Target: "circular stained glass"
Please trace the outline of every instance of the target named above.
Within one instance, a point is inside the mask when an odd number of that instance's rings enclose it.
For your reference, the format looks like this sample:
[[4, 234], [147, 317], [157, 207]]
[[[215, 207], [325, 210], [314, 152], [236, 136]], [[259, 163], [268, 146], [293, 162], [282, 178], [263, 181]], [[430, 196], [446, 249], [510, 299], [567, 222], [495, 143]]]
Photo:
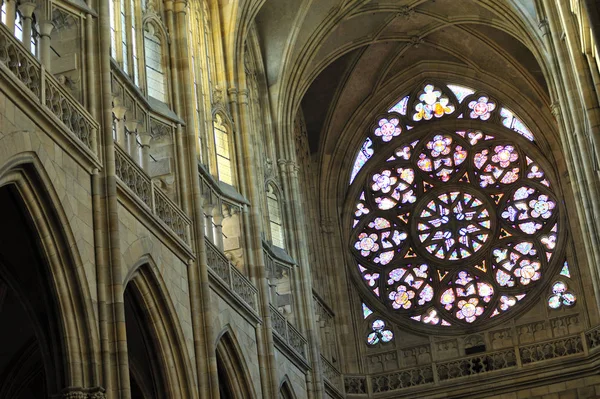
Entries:
[[488, 243], [493, 232], [492, 220], [494, 216], [493, 208], [484, 194], [469, 188], [463, 188], [447, 189], [443, 186], [434, 191], [422, 201], [416, 209], [413, 221], [413, 230], [418, 238], [420, 245], [415, 248], [425, 256], [432, 255], [437, 259], [450, 261], [455, 263], [468, 258], [482, 249]]
[[[502, 318], [530, 299], [535, 300], [545, 280], [561, 258], [556, 253], [561, 234], [558, 203], [545, 170], [539, 162], [541, 155], [527, 142], [508, 133], [501, 136], [481, 129], [446, 131], [415, 129], [408, 132], [404, 129], [401, 135], [377, 147], [374, 157], [380, 161], [369, 164], [362, 181], [355, 181], [354, 185], [360, 185], [352, 214], [351, 247], [364, 285], [376, 299], [385, 305], [395, 320], [420, 325], [471, 329], [484, 325], [486, 320]], [[569, 302], [571, 297], [561, 296], [549, 299], [555, 306]], [[473, 112], [481, 115], [485, 104], [473, 103]]]

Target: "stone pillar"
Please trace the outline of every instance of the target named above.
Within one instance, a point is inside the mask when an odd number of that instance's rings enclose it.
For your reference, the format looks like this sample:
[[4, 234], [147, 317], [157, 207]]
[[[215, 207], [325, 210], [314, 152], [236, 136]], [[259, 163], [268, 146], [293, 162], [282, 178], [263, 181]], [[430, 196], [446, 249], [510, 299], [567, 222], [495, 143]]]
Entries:
[[21, 13], [22, 19], [23, 43], [26, 48], [31, 51], [32, 27], [32, 20], [33, 12], [36, 7], [36, 3], [30, 2], [23, 2], [18, 8]]
[[6, 13], [7, 17], [6, 24], [7, 28], [14, 34], [15, 30], [16, 8], [16, 0], [5, 0], [6, 8]]
[[220, 250], [224, 251], [223, 231], [222, 227], [223, 217], [222, 206], [215, 206], [212, 211], [214, 227], [214, 243]]
[[126, 149], [125, 138], [125, 121], [124, 117], [127, 110], [124, 106], [118, 105], [114, 107], [112, 111], [115, 117], [116, 121], [116, 136], [115, 141], [124, 149]]
[[138, 164], [140, 163], [139, 160], [137, 141], [136, 137], [137, 135], [138, 122], [134, 120], [125, 120], [126, 134], [127, 132], [126, 139], [126, 149], [129, 154], [134, 160], [138, 160]]
[[140, 160], [142, 168], [150, 175], [149, 171], [150, 151], [150, 142], [152, 137], [149, 133], [140, 131], [139, 134], [141, 145], [141, 160]]
[[41, 63], [45, 66], [47, 70], [51, 71], [51, 63], [50, 46], [51, 40], [50, 36], [51, 32], [54, 27], [53, 22], [45, 20], [39, 23], [39, 29], [40, 37], [38, 46], [39, 52], [39, 56]]
[[205, 232], [206, 236], [210, 242], [214, 244], [215, 242], [214, 232], [213, 225], [213, 213], [214, 205], [212, 204], [205, 204], [204, 209], [207, 228]]

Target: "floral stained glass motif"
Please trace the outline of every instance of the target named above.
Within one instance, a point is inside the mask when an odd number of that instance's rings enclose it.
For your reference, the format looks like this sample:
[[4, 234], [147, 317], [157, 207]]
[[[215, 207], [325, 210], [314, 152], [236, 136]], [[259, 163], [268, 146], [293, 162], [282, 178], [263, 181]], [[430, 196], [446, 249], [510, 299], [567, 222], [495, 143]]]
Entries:
[[518, 229], [529, 235], [534, 234], [543, 228], [552, 217], [556, 203], [545, 190], [534, 188], [530, 186], [523, 186], [516, 189], [508, 201], [501, 215], [503, 219], [510, 223], [513, 228]]
[[443, 94], [441, 90], [436, 88], [432, 85], [428, 83], [417, 99], [420, 101], [415, 104], [415, 112], [413, 116], [413, 121], [430, 120], [434, 117], [439, 118], [447, 114], [452, 114], [455, 110], [455, 106], [450, 101], [448, 97]]
[[472, 89], [467, 87], [456, 85], [448, 85], [448, 87], [456, 96], [460, 104], [464, 99], [464, 98], [476, 92]]
[[490, 101], [488, 97], [483, 96], [478, 99], [470, 102], [469, 102], [468, 106], [471, 111], [470, 114], [470, 118], [474, 119], [478, 118], [485, 121], [489, 119], [492, 111], [496, 109], [496, 104]]
[[451, 136], [438, 134], [434, 136], [426, 145], [423, 152], [419, 155], [419, 159], [416, 164], [423, 172], [428, 172], [431, 177], [439, 179], [444, 182], [450, 180], [451, 176], [457, 169], [467, 158], [467, 153], [462, 146], [454, 144]]
[[373, 321], [371, 325], [371, 331], [367, 337], [367, 343], [370, 345], [375, 345], [379, 343], [385, 343], [389, 342], [393, 339], [394, 335], [392, 331], [386, 327], [386, 323], [380, 319], [376, 319], [378, 320]]
[[374, 150], [371, 148], [372, 144], [372, 140], [368, 137], [363, 144], [355, 160], [350, 180], [350, 185], [354, 181], [355, 177], [365, 164], [371, 157], [374, 153]]
[[375, 136], [379, 137], [385, 142], [391, 141], [393, 137], [399, 136], [402, 130], [399, 124], [399, 119], [395, 118], [390, 119], [382, 118], [379, 122], [377, 127], [374, 132]]
[[514, 146], [510, 145], [497, 145], [483, 149], [475, 154], [474, 159], [474, 163], [480, 183], [479, 184], [482, 188], [506, 185], [513, 183], [519, 178], [520, 169], [519, 156]]
[[371, 193], [375, 194], [374, 198], [377, 208], [381, 210], [389, 210], [396, 207], [401, 208], [406, 205], [413, 204], [416, 198], [414, 193], [416, 193], [414, 185], [415, 173], [412, 168], [401, 168], [384, 169], [379, 172], [372, 175], [372, 183], [370, 187]]
[[574, 305], [576, 301], [576, 296], [572, 291], [568, 291], [568, 287], [566, 283], [562, 281], [558, 281], [553, 284], [552, 289], [552, 295], [548, 299], [548, 306], [553, 309], [558, 309], [564, 306], [569, 307]]

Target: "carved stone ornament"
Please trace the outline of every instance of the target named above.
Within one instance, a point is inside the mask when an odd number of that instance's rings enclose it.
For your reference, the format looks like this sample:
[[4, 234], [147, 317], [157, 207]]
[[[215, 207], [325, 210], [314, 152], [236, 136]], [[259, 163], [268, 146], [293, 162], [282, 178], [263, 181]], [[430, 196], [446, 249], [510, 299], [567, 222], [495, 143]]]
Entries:
[[152, 140], [158, 140], [166, 136], [170, 135], [171, 131], [171, 127], [165, 124], [160, 122], [153, 119], [151, 119], [150, 122], [150, 134], [152, 138]]

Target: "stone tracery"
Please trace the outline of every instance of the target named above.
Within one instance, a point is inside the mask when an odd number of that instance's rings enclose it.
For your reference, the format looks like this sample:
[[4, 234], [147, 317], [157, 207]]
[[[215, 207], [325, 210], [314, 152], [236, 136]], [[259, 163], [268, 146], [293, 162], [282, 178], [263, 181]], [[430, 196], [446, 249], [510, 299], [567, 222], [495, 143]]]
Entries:
[[[440, 84], [427, 84], [408, 99], [404, 97], [387, 115], [380, 117], [367, 141], [371, 152], [360, 151], [352, 172], [351, 193], [355, 193], [352, 229], [352, 253], [359, 264], [358, 271], [366, 287], [396, 321], [415, 326], [432, 325], [454, 329], [485, 325], [485, 321], [525, 305], [532, 291], [539, 291], [557, 266], [556, 243], [564, 234], [558, 227], [560, 209], [548, 176], [540, 163], [541, 157], [533, 148], [534, 136], [521, 120], [486, 94], [460, 86], [453, 86], [453, 91]], [[457, 128], [436, 128], [436, 120], [455, 119]], [[461, 119], [477, 121], [475, 128], [462, 129]]]

